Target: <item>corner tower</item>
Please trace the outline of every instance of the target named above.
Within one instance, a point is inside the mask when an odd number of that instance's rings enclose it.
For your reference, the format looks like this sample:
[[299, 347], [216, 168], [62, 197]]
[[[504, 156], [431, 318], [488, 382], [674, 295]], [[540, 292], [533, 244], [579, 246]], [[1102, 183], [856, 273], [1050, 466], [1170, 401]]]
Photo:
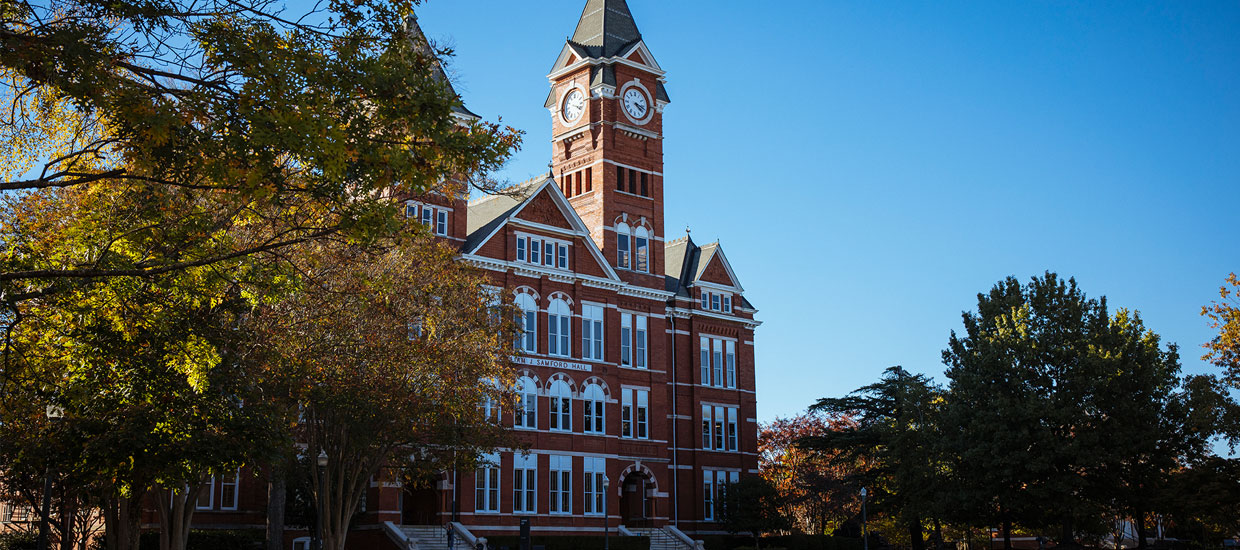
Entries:
[[645, 45], [626, 0], [588, 0], [574, 34], [568, 39], [548, 77], [552, 87], [546, 105], [552, 115], [553, 174], [562, 191], [591, 230], [591, 235], [609, 261], [629, 284], [664, 289], [663, 151], [663, 109], [670, 101], [664, 87], [665, 74]]

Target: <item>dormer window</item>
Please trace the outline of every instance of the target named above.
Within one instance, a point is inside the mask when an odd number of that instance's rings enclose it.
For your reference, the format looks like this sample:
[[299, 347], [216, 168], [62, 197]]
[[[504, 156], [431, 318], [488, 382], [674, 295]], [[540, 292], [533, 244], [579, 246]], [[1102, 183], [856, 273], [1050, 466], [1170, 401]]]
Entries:
[[449, 235], [449, 222], [448, 217], [451, 209], [443, 207], [411, 201], [407, 201], [405, 213], [406, 218], [417, 220], [430, 229], [432, 233], [438, 236], [445, 237]]
[[703, 290], [701, 293], [701, 309], [711, 311], [717, 311], [725, 313], [732, 313], [732, 295], [710, 292]]
[[516, 246], [516, 260], [523, 263], [564, 270], [569, 269], [569, 242], [529, 235], [518, 235]]

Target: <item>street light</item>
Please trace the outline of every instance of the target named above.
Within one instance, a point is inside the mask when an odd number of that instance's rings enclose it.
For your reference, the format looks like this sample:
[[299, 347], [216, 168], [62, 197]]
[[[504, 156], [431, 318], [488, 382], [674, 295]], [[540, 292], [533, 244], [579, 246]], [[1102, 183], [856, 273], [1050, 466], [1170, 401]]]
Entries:
[[328, 464], [328, 454], [322, 449], [317, 458], [317, 468], [319, 487], [318, 510], [318, 517], [316, 523], [315, 533], [314, 550], [324, 550], [323, 529], [323, 523], [325, 519], [327, 507], [326, 504], [326, 490], [327, 486], [326, 477], [326, 468]]
[[868, 550], [868, 540], [866, 510], [866, 504], [868, 493], [867, 489], [863, 487], [860, 492], [862, 499], [862, 518], [863, 522], [862, 525], [863, 547], [864, 550]]
[[[49, 462], [45, 469], [45, 481], [43, 494], [42, 507], [37, 545], [37, 550], [47, 550], [48, 546], [50, 505], [52, 486], [52, 479]], [[63, 418], [64, 410], [53, 405], [46, 406], [46, 415], [50, 423], [54, 423]]]
[[604, 550], [609, 550], [609, 535], [610, 529], [608, 511], [609, 489], [609, 477], [604, 473], [603, 480], [603, 502], [604, 532]]

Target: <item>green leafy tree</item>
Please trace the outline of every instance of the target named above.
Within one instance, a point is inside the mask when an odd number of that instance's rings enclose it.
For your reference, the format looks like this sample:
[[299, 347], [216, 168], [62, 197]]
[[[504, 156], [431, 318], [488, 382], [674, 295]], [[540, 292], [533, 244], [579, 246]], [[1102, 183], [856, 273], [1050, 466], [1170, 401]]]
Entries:
[[1219, 290], [1220, 300], [1202, 308], [1202, 315], [1210, 320], [1212, 328], [1218, 331], [1218, 335], [1204, 346], [1209, 352], [1202, 358], [1212, 362], [1223, 370], [1228, 383], [1240, 388], [1240, 279], [1233, 272]]
[[792, 524], [783, 512], [782, 498], [777, 488], [762, 476], [744, 476], [739, 481], [727, 485], [722, 496], [721, 517], [721, 524], [730, 534], [749, 533], [754, 537], [755, 548], [760, 548], [761, 534], [790, 529]]
[[852, 422], [835, 431], [801, 439], [801, 446], [824, 454], [830, 464], [845, 467], [863, 462], [867, 467], [853, 475], [848, 484], [855, 487], [865, 486], [869, 490], [874, 511], [891, 517], [908, 535], [914, 549], [924, 548], [923, 523], [935, 515], [936, 490], [940, 487], [940, 471], [934, 443], [938, 437], [936, 423], [942, 399], [942, 391], [923, 375], [911, 375], [899, 366], [886, 370], [880, 382], [862, 388], [845, 397], [821, 399], [810, 411], [834, 415], [847, 415]]
[[[310, 244], [298, 248], [293, 260], [301, 277], [289, 294], [256, 310], [247, 323], [263, 360], [285, 379], [301, 415], [291, 434], [306, 446], [308, 478], [327, 549], [342, 550], [359, 501], [374, 477], [392, 478], [414, 473], [432, 460], [442, 469], [472, 469], [474, 457], [512, 443], [497, 414], [512, 403], [515, 372], [510, 363], [514, 325], [499, 295], [486, 291], [484, 276], [455, 260], [455, 251], [412, 228], [409, 232], [400, 234], [380, 250], [360, 249], [348, 243]], [[327, 460], [323, 483], [318, 483], [317, 458], [322, 452]]]

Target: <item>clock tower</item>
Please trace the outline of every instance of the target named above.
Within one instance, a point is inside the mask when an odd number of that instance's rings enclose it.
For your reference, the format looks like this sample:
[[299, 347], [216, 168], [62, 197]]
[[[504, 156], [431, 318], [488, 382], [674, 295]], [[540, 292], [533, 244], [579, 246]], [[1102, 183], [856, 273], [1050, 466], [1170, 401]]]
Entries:
[[625, 0], [588, 0], [574, 34], [568, 39], [549, 76], [551, 91], [546, 103], [552, 117], [553, 177], [590, 230], [592, 237], [619, 275], [630, 284], [662, 290], [664, 286], [663, 151], [663, 110], [670, 101], [664, 87], [665, 74], [647, 48]]

